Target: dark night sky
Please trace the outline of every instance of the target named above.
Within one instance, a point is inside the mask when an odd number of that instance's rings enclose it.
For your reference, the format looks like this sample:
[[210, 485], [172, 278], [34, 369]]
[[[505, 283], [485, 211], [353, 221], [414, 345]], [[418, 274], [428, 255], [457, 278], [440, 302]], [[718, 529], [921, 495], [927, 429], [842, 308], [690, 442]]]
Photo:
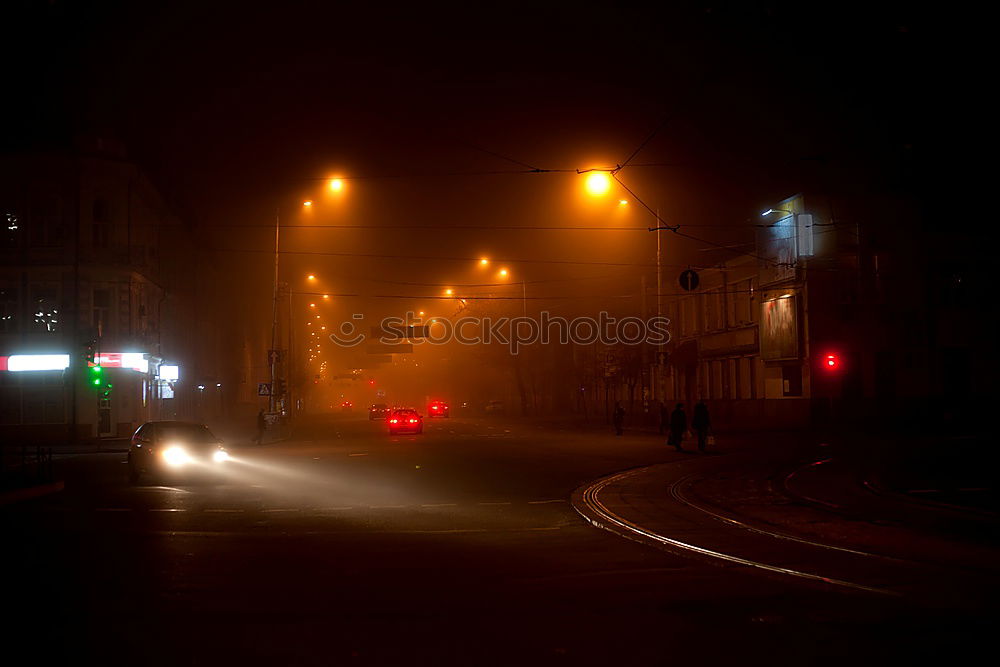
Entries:
[[[633, 162], [665, 165], [625, 169], [622, 178], [666, 219], [690, 225], [743, 224], [763, 206], [800, 191], [891, 193], [904, 198], [925, 197], [932, 182], [942, 193], [960, 180], [983, 107], [956, 105], [956, 98], [982, 84], [974, 17], [919, 14], [914, 8], [833, 3], [806, 10], [778, 3], [615, 8], [612, 3], [415, 4], [364, 9], [337, 3], [224, 4], [220, 3], [79, 3], [55, 1], [6, 4], [7, 121], [3, 144], [7, 149], [64, 144], [77, 132], [117, 136], [187, 217], [219, 232], [217, 245], [266, 249], [269, 236], [264, 227], [238, 230], [231, 225], [268, 225], [278, 202], [290, 211], [322, 182], [309, 180], [337, 172], [352, 176], [350, 207], [315, 209], [313, 221], [371, 225], [412, 224], [413, 234], [335, 231], [289, 232], [289, 249], [318, 247], [442, 256], [562, 257], [632, 261], [649, 240], [624, 232], [578, 234], [457, 232], [444, 234], [415, 228], [428, 225], [600, 224], [608, 212], [579, 207], [573, 177], [558, 174], [457, 176], [455, 172], [610, 166], [622, 161], [662, 124]], [[335, 267], [343, 276], [379, 274], [461, 282], [465, 274], [447, 263], [353, 262], [340, 259]], [[675, 239], [667, 261], [698, 262], [700, 244]], [[722, 242], [747, 239], [746, 230], [704, 228], [696, 233]], [[518, 270], [540, 280], [555, 274], [534, 266]], [[633, 225], [648, 224], [635, 207]]]

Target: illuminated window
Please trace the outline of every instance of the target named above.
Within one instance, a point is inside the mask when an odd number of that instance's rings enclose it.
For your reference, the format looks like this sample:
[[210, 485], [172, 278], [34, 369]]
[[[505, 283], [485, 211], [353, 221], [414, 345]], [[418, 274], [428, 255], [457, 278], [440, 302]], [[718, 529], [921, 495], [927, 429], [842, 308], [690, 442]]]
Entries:
[[0, 332], [11, 333], [18, 331], [19, 317], [18, 319], [19, 295], [17, 287], [0, 287]]
[[0, 228], [0, 247], [9, 248], [16, 248], [20, 246], [21, 232], [22, 225], [20, 216], [17, 210], [13, 205], [4, 205], [0, 206], [0, 224], [2, 224], [2, 228]]
[[42, 332], [55, 332], [59, 330], [61, 315], [57, 296], [58, 292], [56, 286], [40, 285], [32, 286], [30, 304], [31, 310], [32, 330]]

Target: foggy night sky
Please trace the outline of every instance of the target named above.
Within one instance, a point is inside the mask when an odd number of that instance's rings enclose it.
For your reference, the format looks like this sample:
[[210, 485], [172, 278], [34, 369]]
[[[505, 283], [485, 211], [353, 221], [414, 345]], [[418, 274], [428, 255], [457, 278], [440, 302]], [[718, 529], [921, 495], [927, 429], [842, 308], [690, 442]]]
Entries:
[[[962, 155], [976, 135], [971, 119], [986, 110], [956, 106], [953, 93], [979, 81], [976, 39], [959, 40], [951, 28], [965, 20], [899, 7], [835, 4], [808, 11], [772, 2], [720, 7], [705, 3], [623, 8], [607, 3], [527, 3], [358, 7], [327, 3], [235, 4], [205, 3], [92, 3], [16, 2], [5, 7], [6, 150], [67, 146], [76, 133], [118, 138], [183, 216], [207, 230], [215, 248], [268, 250], [276, 206], [287, 224], [412, 225], [412, 230], [289, 230], [282, 248], [447, 257], [557, 258], [632, 263], [653, 262], [647, 232], [522, 232], [419, 229], [429, 225], [650, 225], [651, 218], [632, 205], [627, 218], [580, 198], [578, 177], [564, 174], [455, 174], [504, 170], [609, 167], [624, 161], [657, 127], [663, 126], [632, 162], [664, 166], [627, 168], [621, 178], [668, 221], [689, 225], [688, 232], [723, 243], [745, 241], [760, 209], [800, 191], [889, 193], [933, 210], [927, 184], [961, 180]], [[334, 290], [402, 290], [365, 281], [372, 277], [442, 283], [482, 282], [464, 262], [296, 258], [287, 266], [336, 274]], [[511, 269], [530, 280], [618, 276], [631, 285], [643, 270], [522, 264]], [[672, 237], [664, 262], [682, 265], [704, 261], [703, 244]], [[333, 172], [352, 178], [345, 200], [327, 206], [315, 192]], [[266, 277], [267, 254], [229, 253], [235, 266], [254, 266]], [[299, 218], [304, 197], [318, 200], [311, 218]], [[935, 197], [953, 196], [937, 186]]]

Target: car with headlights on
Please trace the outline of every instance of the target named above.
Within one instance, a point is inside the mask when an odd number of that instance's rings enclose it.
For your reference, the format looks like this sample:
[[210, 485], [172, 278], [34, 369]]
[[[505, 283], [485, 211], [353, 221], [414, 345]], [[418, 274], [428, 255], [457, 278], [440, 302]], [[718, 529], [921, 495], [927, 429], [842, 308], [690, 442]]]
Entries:
[[136, 483], [145, 475], [156, 478], [171, 477], [193, 477], [221, 473], [230, 458], [228, 451], [222, 446], [222, 442], [203, 424], [180, 421], [154, 421], [142, 424], [135, 432], [129, 444], [127, 459], [129, 482]]
[[421, 415], [414, 410], [410, 409], [398, 409], [392, 411], [387, 420], [388, 427], [390, 435], [394, 435], [407, 433], [414, 434], [421, 434], [423, 430], [423, 420]]

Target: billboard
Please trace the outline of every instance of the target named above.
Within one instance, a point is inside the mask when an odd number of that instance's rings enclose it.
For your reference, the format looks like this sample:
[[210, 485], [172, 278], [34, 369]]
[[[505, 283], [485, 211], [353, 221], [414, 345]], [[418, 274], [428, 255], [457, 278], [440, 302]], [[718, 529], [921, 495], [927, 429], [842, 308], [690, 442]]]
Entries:
[[762, 302], [760, 324], [760, 342], [761, 358], [767, 361], [793, 359], [799, 359], [799, 339], [797, 321], [797, 299], [795, 295], [787, 292], [766, 294]]

